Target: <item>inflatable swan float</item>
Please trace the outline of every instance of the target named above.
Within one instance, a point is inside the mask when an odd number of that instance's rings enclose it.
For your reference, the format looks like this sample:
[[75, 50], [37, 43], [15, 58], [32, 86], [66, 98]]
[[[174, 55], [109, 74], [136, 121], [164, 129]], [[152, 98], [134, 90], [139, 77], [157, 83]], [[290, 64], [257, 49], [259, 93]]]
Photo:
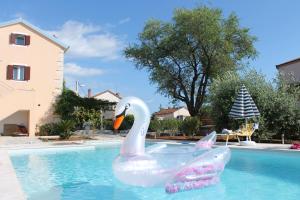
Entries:
[[183, 145], [174, 145], [158, 144], [149, 146], [145, 150], [145, 139], [150, 121], [150, 113], [148, 108], [143, 101], [135, 97], [125, 97], [117, 105], [115, 110], [116, 118], [114, 125], [114, 129], [118, 129], [126, 115], [131, 114], [134, 116], [134, 123], [121, 146], [120, 153], [114, 161], [113, 166], [114, 175], [122, 182], [131, 185], [148, 187], [153, 186], [164, 186], [167, 193], [172, 193], [187, 190], [196, 189], [215, 184], [219, 181], [219, 177], [230, 158], [230, 151], [228, 147], [211, 148], [216, 139], [215, 131], [197, 142], [195, 146]]

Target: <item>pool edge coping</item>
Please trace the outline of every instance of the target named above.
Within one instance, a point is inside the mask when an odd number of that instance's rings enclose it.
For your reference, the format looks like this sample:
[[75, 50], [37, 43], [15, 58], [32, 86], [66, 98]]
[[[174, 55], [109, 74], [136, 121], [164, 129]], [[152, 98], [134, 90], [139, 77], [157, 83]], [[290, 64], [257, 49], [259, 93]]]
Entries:
[[23, 190], [21, 184], [18, 179], [12, 163], [10, 157], [10, 156], [7, 150], [0, 150], [0, 189], [1, 199], [10, 200], [26, 200], [27, 198], [24, 191]]
[[[26, 195], [22, 188], [21, 184], [17, 176], [10, 157], [14, 155], [9, 152], [13, 151], [32, 150], [47, 149], [58, 150], [60, 151], [68, 149], [69, 152], [71, 147], [74, 150], [82, 149], [86, 147], [92, 147], [96, 148], [98, 146], [105, 146], [118, 145], [122, 143], [122, 141], [109, 141], [93, 142], [80, 144], [76, 144], [70, 145], [71, 144], [53, 145], [54, 144], [31, 146], [20, 146], [14, 147], [0, 148], [0, 194], [5, 194], [5, 200], [27, 200]], [[300, 153], [299, 151], [288, 149], [275, 149], [246, 147], [238, 146], [234, 146], [230, 145], [229, 148], [237, 149], [250, 150], [276, 151], [283, 152], [296, 152]], [[168, 144], [195, 144], [195, 142], [193, 141], [186, 143], [179, 142], [175, 141], [161, 140], [146, 140], [153, 142], [160, 142]], [[218, 144], [214, 146], [226, 146], [222, 145]]]

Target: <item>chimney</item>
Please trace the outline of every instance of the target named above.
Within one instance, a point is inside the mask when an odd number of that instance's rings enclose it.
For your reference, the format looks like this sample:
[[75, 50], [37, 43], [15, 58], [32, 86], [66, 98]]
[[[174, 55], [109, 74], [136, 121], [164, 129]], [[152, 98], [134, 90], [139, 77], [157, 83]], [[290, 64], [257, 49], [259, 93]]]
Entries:
[[91, 98], [92, 96], [92, 91], [89, 87], [88, 92], [88, 98]]

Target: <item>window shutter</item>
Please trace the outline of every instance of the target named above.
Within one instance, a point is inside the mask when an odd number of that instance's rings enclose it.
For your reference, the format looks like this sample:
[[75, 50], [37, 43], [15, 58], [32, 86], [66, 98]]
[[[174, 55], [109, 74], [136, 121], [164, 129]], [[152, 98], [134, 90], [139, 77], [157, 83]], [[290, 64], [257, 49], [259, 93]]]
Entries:
[[12, 80], [13, 78], [13, 65], [8, 65], [7, 68], [7, 80]]
[[30, 80], [30, 67], [25, 67], [24, 72], [24, 80], [26, 81]]
[[16, 35], [12, 33], [10, 35], [10, 44], [15, 44], [16, 39]]
[[25, 36], [25, 45], [30, 45], [30, 36]]

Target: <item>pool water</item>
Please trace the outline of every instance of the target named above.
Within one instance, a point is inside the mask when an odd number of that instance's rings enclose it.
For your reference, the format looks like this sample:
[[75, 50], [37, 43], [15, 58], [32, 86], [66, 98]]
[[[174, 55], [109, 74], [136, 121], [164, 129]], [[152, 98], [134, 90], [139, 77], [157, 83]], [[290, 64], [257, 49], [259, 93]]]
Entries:
[[119, 152], [118, 147], [98, 147], [94, 150], [86, 150], [69, 152], [53, 153], [44, 153], [24, 155], [12, 155], [11, 159], [23, 189], [29, 200], [96, 200], [163, 200], [167, 199], [176, 200], [196, 200], [200, 199], [209, 200], [251, 200], [292, 200], [299, 199], [300, 195], [300, 154], [296, 152], [282, 152], [243, 150], [232, 150], [232, 157], [221, 177], [221, 181], [219, 184], [202, 189], [172, 194], [165, 193], [164, 188], [146, 188], [129, 186], [121, 183], [113, 176], [112, 167], [112, 163], [115, 157]]

